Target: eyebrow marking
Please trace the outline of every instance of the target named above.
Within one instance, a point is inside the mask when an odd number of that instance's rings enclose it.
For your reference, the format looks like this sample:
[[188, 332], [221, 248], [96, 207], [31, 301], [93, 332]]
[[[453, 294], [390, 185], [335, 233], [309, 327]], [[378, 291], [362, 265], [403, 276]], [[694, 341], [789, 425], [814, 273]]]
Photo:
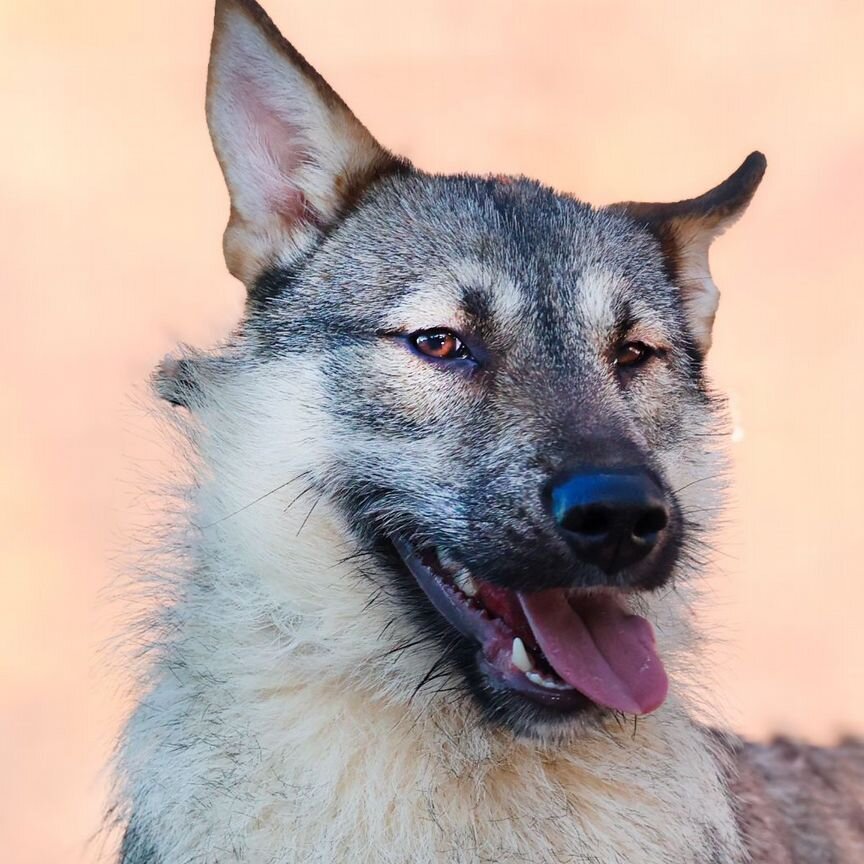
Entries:
[[477, 323], [488, 322], [492, 318], [491, 299], [488, 291], [475, 285], [469, 285], [463, 289], [461, 304], [462, 309], [469, 322]]
[[464, 259], [450, 265], [444, 270], [428, 275], [411, 290], [397, 306], [385, 315], [382, 329], [391, 331], [425, 329], [438, 326], [447, 326], [458, 330], [460, 327], [493, 326], [505, 329], [519, 321], [527, 311], [524, 294], [518, 285], [505, 273], [469, 259]]
[[444, 278], [437, 278], [426, 279], [412, 291], [393, 309], [388, 311], [383, 320], [384, 329], [394, 331], [427, 329], [439, 326], [457, 327], [460, 323], [459, 316], [461, 297], [459, 286]]
[[493, 269], [476, 260], [464, 259], [449, 268], [453, 276], [462, 286], [463, 306], [467, 312], [475, 312], [478, 319], [483, 319], [507, 326], [513, 324], [524, 314], [526, 303], [525, 296], [520, 286], [510, 278], [508, 274], [497, 268]]

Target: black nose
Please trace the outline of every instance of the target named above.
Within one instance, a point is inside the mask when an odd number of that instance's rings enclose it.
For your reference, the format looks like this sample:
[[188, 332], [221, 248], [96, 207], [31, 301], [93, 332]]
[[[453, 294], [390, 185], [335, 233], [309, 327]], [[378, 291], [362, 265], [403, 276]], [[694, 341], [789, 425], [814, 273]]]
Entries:
[[645, 557], [657, 544], [669, 521], [668, 510], [663, 492], [658, 485], [644, 470], [602, 470], [568, 474], [553, 482], [551, 489], [551, 509], [554, 517], [576, 555], [585, 562], [596, 565], [609, 575], [634, 564]]

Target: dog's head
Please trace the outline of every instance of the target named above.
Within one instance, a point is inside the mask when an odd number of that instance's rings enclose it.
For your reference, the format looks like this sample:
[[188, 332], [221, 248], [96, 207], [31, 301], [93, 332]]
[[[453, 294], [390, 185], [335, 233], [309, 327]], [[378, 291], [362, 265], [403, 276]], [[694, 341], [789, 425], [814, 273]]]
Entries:
[[[385, 151], [251, 0], [219, 1], [208, 89], [208, 121], [232, 201], [224, 248], [229, 269], [248, 286], [247, 316], [236, 340], [216, 365], [235, 395], [210, 397], [210, 409], [235, 412], [211, 470], [221, 485], [222, 525], [242, 508], [256, 537], [247, 566], [264, 560], [275, 581], [304, 583], [291, 602], [326, 619], [328, 601], [347, 610], [323, 647], [346, 662], [334, 643], [354, 641], [356, 664], [377, 668], [393, 646], [412, 644], [415, 659], [402, 670], [399, 651], [386, 659], [394, 699], [441, 673], [477, 697], [487, 716], [525, 730], [605, 711], [651, 713], [666, 697], [667, 679], [651, 626], [636, 610], [651, 614], [659, 592], [700, 557], [701, 535], [715, 506], [717, 403], [702, 374], [719, 295], [708, 270], [708, 245], [746, 208], [764, 172], [765, 159], [754, 152], [732, 176], [703, 196], [672, 204], [622, 204], [597, 209], [524, 178], [431, 177]], [[283, 511], [306, 492], [309, 505], [321, 499], [314, 550]], [[263, 495], [281, 490], [279, 516], [266, 523], [246, 509]], [[163, 384], [176, 401], [194, 402], [189, 381], [174, 368]], [[321, 583], [299, 575], [312, 560], [335, 562]]]

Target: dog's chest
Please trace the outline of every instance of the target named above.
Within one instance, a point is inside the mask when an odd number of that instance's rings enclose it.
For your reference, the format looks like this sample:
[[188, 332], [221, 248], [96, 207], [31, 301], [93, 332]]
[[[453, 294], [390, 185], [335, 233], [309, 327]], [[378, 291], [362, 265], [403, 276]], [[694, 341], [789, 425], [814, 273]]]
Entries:
[[[152, 864], [222, 861], [226, 848], [234, 860], [262, 864], [272, 862], [422, 864], [517, 864], [570, 864], [737, 864], [741, 859], [729, 800], [715, 764], [698, 731], [669, 718], [667, 728], [676, 740], [663, 742], [649, 735], [649, 724], [636, 736], [603, 745], [600, 738], [582, 752], [541, 753], [529, 746], [506, 745], [481, 733], [457, 735], [429, 724], [422, 729], [401, 727], [383, 713], [380, 720], [299, 697], [275, 711], [272, 702], [247, 707], [242, 725], [230, 705], [198, 711], [187, 709], [166, 724], [166, 706], [139, 714], [139, 739], [150, 743], [135, 766], [137, 787], [146, 791], [136, 826], [142, 845], [155, 851]], [[145, 864], [131, 856], [123, 864]], [[162, 739], [154, 750], [154, 733]]]

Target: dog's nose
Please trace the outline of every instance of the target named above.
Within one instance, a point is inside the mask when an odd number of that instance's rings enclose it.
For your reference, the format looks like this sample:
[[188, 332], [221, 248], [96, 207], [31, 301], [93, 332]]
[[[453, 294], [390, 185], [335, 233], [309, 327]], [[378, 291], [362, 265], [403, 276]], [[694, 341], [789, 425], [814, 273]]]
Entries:
[[664, 494], [658, 484], [645, 471], [638, 469], [600, 470], [566, 474], [554, 481], [550, 489], [552, 515], [576, 555], [587, 563], [594, 564], [608, 574], [612, 574], [640, 561], [656, 546], [669, 521], [669, 513]]

